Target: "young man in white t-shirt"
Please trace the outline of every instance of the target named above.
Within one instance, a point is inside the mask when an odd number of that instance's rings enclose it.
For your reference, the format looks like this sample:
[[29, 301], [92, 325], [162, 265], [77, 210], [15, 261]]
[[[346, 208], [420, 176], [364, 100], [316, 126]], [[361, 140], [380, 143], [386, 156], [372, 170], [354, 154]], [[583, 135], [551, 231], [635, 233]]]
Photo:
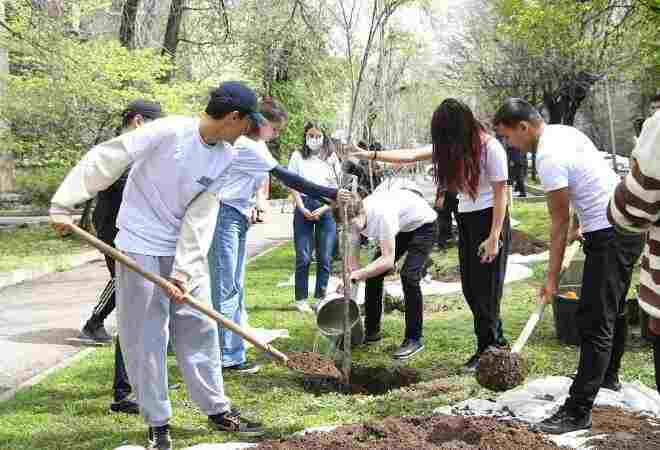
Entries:
[[401, 268], [400, 274], [406, 308], [405, 315], [405, 335], [402, 345], [391, 355], [396, 359], [408, 359], [423, 349], [423, 300], [420, 282], [423, 276], [425, 264], [435, 242], [437, 214], [414, 186], [379, 190], [362, 200], [357, 216], [351, 219], [354, 239], [359, 243], [358, 233], [378, 242], [378, 247], [374, 260], [364, 268], [359, 268], [359, 262], [354, 257], [350, 262], [351, 270], [350, 279], [356, 281], [366, 280], [365, 305], [365, 343], [376, 343], [382, 339], [380, 327], [383, 305], [383, 284], [386, 273], [391, 270], [403, 254], [407, 253], [406, 261]]
[[[131, 165], [117, 221], [119, 232], [114, 244], [146, 270], [169, 277], [179, 238], [182, 220], [191, 202], [225, 172], [236, 154], [230, 144], [247, 131], [252, 120], [264, 120], [256, 111], [257, 99], [253, 91], [240, 82], [224, 82], [213, 93], [201, 119], [176, 116], [157, 120], [141, 128], [93, 147], [70, 172], [51, 201], [51, 219], [56, 230], [64, 234], [72, 220], [72, 207], [89, 199], [113, 183]], [[192, 399], [208, 417], [214, 428], [255, 436], [264, 432], [261, 424], [249, 421], [231, 406], [223, 388], [217, 329], [215, 322], [187, 305], [171, 302], [160, 288], [120, 264], [117, 268], [116, 289], [120, 338], [130, 381], [135, 392], [141, 413], [149, 427], [149, 449], [170, 450], [172, 445], [169, 433], [169, 421], [172, 414], [168, 393], [166, 355], [170, 320], [174, 321], [175, 344], [178, 364]]]
[[567, 400], [559, 411], [538, 425], [541, 431], [558, 434], [591, 427], [591, 409], [600, 387], [619, 390], [618, 372], [625, 343], [626, 323], [624, 312], [626, 294], [630, 285], [632, 270], [643, 246], [638, 236], [626, 237], [616, 232], [607, 219], [608, 202], [619, 179], [588, 137], [575, 128], [562, 125], [547, 125], [534, 107], [524, 100], [513, 98], [506, 101], [496, 114], [494, 124], [510, 144], [524, 152], [535, 148], [537, 152], [537, 169], [546, 196], [551, 219], [551, 250], [546, 282], [540, 293], [540, 302], [551, 303], [558, 289], [560, 268], [569, 234], [569, 202], [576, 208], [581, 230], [576, 230], [576, 236], [583, 235], [586, 256], [577, 321], [581, 339], [581, 349], [578, 369]]

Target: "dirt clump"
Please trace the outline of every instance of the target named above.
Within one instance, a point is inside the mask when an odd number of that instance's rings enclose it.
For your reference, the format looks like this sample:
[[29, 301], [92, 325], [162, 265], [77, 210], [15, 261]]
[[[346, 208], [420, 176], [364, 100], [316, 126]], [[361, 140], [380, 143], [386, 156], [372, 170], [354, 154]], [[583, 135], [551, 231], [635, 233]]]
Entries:
[[607, 435], [601, 438], [595, 438], [587, 443], [595, 450], [615, 450], [660, 449], [660, 426], [650, 422], [648, 417], [635, 413], [612, 407], [595, 407], [592, 413], [593, 424], [591, 431], [591, 435]]
[[526, 361], [518, 353], [511, 353], [510, 349], [504, 348], [490, 347], [481, 356], [479, 360], [479, 365], [476, 374], [477, 381], [481, 386], [494, 391], [505, 391], [513, 388], [523, 383], [528, 374], [528, 367]]
[[293, 370], [301, 373], [308, 377], [314, 377], [332, 379], [339, 379], [342, 375], [335, 365], [334, 361], [318, 353], [312, 352], [291, 352], [286, 354], [289, 360], [286, 366]]
[[512, 228], [512, 236], [510, 244], [510, 249], [509, 253], [512, 254], [529, 255], [541, 253], [549, 249], [549, 245], [544, 241], [532, 237], [521, 231]]
[[388, 417], [377, 423], [341, 426], [331, 432], [313, 432], [287, 440], [262, 442], [256, 448], [263, 450], [332, 450], [336, 449], [349, 450], [367, 449], [378, 450], [426, 450], [455, 449], [484, 450], [559, 450], [565, 448], [556, 445], [542, 435], [531, 432], [525, 425], [484, 417], [464, 417], [439, 415], [428, 417]]
[[421, 378], [418, 372], [413, 369], [402, 367], [395, 368], [385, 367], [370, 367], [352, 366], [350, 380], [348, 384], [336, 379], [311, 378], [304, 380], [304, 385], [305, 389], [311, 392], [319, 394], [330, 392], [338, 392], [346, 394], [381, 395], [392, 390], [397, 389], [418, 383]]

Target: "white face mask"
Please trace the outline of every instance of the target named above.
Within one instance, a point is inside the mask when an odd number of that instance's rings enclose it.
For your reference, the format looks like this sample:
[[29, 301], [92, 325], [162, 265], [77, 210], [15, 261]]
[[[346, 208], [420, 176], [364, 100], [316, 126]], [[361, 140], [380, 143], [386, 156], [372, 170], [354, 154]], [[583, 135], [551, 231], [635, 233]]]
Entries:
[[306, 139], [306, 144], [309, 149], [314, 153], [318, 153], [320, 150], [323, 144], [323, 136], [313, 137], [315, 136], [308, 136]]

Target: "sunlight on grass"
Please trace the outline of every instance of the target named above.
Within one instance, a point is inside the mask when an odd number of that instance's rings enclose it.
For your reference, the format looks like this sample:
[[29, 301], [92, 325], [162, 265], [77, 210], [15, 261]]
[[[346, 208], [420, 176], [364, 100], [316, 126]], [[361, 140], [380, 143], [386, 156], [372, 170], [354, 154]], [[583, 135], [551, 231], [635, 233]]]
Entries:
[[62, 255], [70, 255], [77, 252], [91, 249], [91, 247], [72, 237], [60, 238], [50, 226], [45, 225], [41, 226], [31, 226], [27, 228], [0, 229], [0, 272], [13, 270], [19, 268], [24, 268], [46, 262], [55, 261]]
[[[252, 375], [226, 374], [225, 388], [232, 401], [244, 412], [263, 421], [267, 425], [269, 437], [283, 437], [310, 426], [359, 422], [394, 415], [427, 415], [438, 407], [455, 403], [470, 397], [494, 398], [495, 394], [480, 387], [472, 377], [461, 374], [461, 366], [475, 350], [472, 317], [460, 294], [449, 297], [426, 298], [427, 303], [444, 303], [449, 306], [446, 311], [425, 315], [425, 349], [407, 365], [418, 370], [424, 382], [413, 388], [397, 390], [381, 396], [312, 395], [304, 390], [300, 377], [250, 350], [250, 358], [258, 358], [264, 365], [259, 373]], [[107, 410], [111, 400], [113, 349], [103, 348], [69, 368], [60, 371], [34, 387], [18, 394], [17, 399], [0, 404], [0, 449], [23, 450], [107, 450], [127, 443], [145, 445], [147, 429], [139, 417], [112, 414]], [[274, 345], [281, 351], [312, 350], [315, 333], [314, 321], [292, 309], [293, 288], [275, 288], [277, 283], [287, 279], [294, 269], [293, 247], [287, 244], [252, 263], [247, 270], [247, 293], [251, 326], [289, 329], [292, 338], [274, 341]], [[567, 374], [576, 370], [577, 348], [561, 346], [556, 339], [551, 311], [546, 316], [524, 349], [534, 377]], [[171, 393], [174, 415], [172, 426], [177, 449], [205, 442], [239, 441], [236, 436], [210, 430], [204, 417], [182, 388]], [[514, 341], [534, 307], [539, 277], [530, 281], [506, 286], [502, 305], [505, 334], [510, 343]], [[384, 343], [356, 351], [353, 355], [354, 364], [390, 367], [392, 363], [389, 355], [403, 339], [403, 313], [394, 312], [384, 317]], [[651, 347], [642, 344], [635, 329], [635, 336], [623, 360], [622, 378], [626, 381], [638, 379], [650, 386], [654, 385]], [[169, 358], [171, 381], [182, 382], [174, 357]], [[434, 390], [430, 381], [441, 383], [446, 389]]]

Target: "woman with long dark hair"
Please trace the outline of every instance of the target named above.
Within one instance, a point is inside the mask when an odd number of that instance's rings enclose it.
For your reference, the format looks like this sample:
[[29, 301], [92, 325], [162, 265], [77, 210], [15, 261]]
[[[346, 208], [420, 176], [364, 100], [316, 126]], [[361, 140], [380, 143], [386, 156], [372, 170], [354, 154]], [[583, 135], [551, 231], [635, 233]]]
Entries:
[[383, 152], [371, 151], [362, 151], [352, 154], [358, 158], [395, 163], [403, 163], [424, 160], [432, 160], [434, 168], [434, 177], [440, 191], [458, 191], [459, 255], [463, 293], [473, 313], [477, 347], [476, 352], [465, 365], [466, 370], [475, 371], [478, 365], [479, 356], [490, 346], [503, 346], [507, 344], [503, 336], [500, 308], [511, 234], [507, 210], [505, 189], [508, 176], [506, 152], [501, 145], [474, 116], [469, 107], [459, 100], [449, 98], [443, 101], [434, 113], [431, 122], [432, 147], [412, 150], [399, 150]]
[[[331, 265], [337, 237], [336, 223], [329, 206], [323, 204], [316, 199], [292, 189], [296, 208], [294, 214], [294, 240], [296, 255], [295, 278], [295, 307], [302, 312], [313, 312], [307, 301], [309, 296], [308, 281], [311, 256], [316, 234], [314, 229], [318, 229], [318, 251], [316, 257], [317, 264], [314, 297], [317, 299], [324, 298], [331, 272]], [[334, 188], [338, 186], [341, 164], [335, 153], [323, 152], [326, 139], [321, 127], [312, 121], [304, 125], [304, 137], [302, 149], [292, 152], [288, 168], [292, 172], [319, 185]]]

